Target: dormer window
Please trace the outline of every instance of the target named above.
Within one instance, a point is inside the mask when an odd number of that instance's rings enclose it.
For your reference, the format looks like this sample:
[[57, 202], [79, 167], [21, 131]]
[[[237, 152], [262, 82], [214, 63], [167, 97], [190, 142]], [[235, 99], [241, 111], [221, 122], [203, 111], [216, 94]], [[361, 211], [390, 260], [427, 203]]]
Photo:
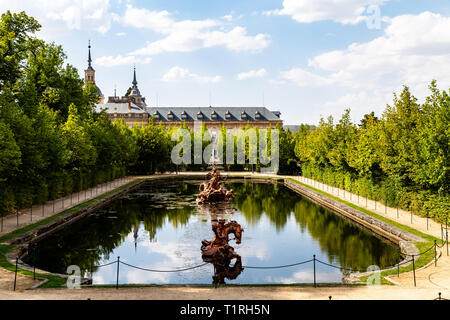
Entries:
[[261, 119], [261, 115], [257, 110], [255, 113], [255, 119]]
[[232, 119], [231, 118], [231, 114], [228, 110], [225, 114], [225, 118], [228, 120]]
[[215, 120], [218, 118], [218, 115], [214, 110], [211, 114], [211, 118]]
[[169, 111], [168, 116], [167, 114], [167, 118], [170, 120], [173, 120], [174, 119], [174, 115], [172, 111]]
[[241, 112], [241, 118], [242, 120], [246, 120], [247, 118], [247, 114], [245, 112]]
[[197, 115], [197, 119], [203, 119], [203, 115], [202, 112], [198, 112]]
[[153, 113], [153, 118], [158, 120], [160, 117], [159, 113], [156, 111]]
[[188, 119], [187, 118], [187, 114], [184, 110], [181, 114], [181, 118], [184, 120]]

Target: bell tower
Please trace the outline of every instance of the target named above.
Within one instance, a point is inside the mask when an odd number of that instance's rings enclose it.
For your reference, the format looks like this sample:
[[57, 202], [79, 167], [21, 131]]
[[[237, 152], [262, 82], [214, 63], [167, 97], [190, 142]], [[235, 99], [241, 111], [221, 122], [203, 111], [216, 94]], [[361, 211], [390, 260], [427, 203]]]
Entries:
[[90, 83], [95, 84], [95, 71], [91, 65], [92, 61], [91, 57], [91, 53], [90, 49], [91, 49], [90, 41], [89, 39], [88, 52], [88, 67], [85, 71], [85, 83]]

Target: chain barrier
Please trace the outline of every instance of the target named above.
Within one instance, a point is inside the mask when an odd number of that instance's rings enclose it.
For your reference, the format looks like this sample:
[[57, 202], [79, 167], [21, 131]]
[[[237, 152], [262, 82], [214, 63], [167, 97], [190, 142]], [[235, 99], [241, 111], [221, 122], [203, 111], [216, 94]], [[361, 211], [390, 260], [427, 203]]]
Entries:
[[[316, 274], [315, 263], [317, 262], [323, 265], [346, 271], [364, 273], [368, 271], [362, 271], [335, 265], [316, 259], [315, 254], [313, 257], [315, 258], [291, 264], [272, 266], [243, 266], [243, 268], [254, 269], [278, 269], [285, 268], [302, 265], [313, 262], [314, 264], [314, 284], [316, 287]], [[108, 266], [115, 264], [117, 265], [117, 283], [116, 285], [118, 289], [119, 277], [119, 268], [120, 264], [136, 269], [149, 272], [165, 273], [169, 273], [182, 272], [196, 269], [210, 264], [209, 262], [189, 267], [171, 270], [158, 270], [145, 268], [132, 265], [120, 260], [120, 256], [116, 261], [114, 261], [101, 265], [93, 265], [91, 271], [95, 268], [100, 268]], [[413, 259], [404, 261], [396, 264], [393, 266], [398, 268], [402, 265], [408, 264], [412, 262], [413, 266], [414, 278], [414, 283], [416, 286], [415, 267], [415, 257], [422, 255], [434, 248], [441, 248], [445, 245], [440, 246], [435, 242], [430, 248], [420, 253], [411, 255], [406, 254], [406, 257], [410, 256]], [[17, 270], [17, 266], [18, 258], [16, 258], [16, 266], [14, 284], [14, 291], [16, 287]], [[435, 253], [435, 265], [436, 263], [436, 251]]]
[[[308, 263], [313, 261], [315, 259], [311, 259], [309, 260], [293, 264], [277, 266], [268, 267], [264, 267], [248, 266], [243, 266], [243, 268], [256, 269], [274, 269], [285, 268], [300, 265]], [[317, 258], [316, 261], [318, 261]]]
[[[195, 266], [189, 267], [183, 269], [171, 270], [156, 270], [144, 268], [136, 266], [120, 261], [121, 264], [137, 269], [144, 271], [153, 272], [167, 273], [174, 272], [181, 272], [191, 270], [202, 267], [210, 263], [206, 263]], [[117, 261], [113, 262], [116, 263], [117, 263]]]

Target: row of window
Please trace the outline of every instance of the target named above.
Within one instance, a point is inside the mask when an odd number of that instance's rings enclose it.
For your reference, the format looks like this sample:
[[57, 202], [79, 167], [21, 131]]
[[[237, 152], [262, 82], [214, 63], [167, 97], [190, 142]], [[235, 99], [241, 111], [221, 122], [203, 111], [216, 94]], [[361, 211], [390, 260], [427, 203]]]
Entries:
[[[174, 120], [175, 116], [175, 114], [171, 111], [169, 111], [167, 115], [167, 119], [170, 120]], [[218, 119], [218, 115], [214, 110], [211, 114], [211, 119], [216, 120]], [[225, 114], [225, 118], [229, 121], [232, 117], [231, 113], [228, 110]], [[181, 114], [181, 118], [182, 120], [186, 120], [188, 116], [186, 112], [184, 110]], [[201, 120], [204, 118], [204, 114], [202, 112], [198, 112], [197, 115], [197, 119]], [[248, 116], [246, 112], [244, 111], [245, 112], [241, 112], [241, 119], [246, 120], [244, 119], [248, 119]], [[160, 119], [160, 115], [158, 111], [153, 113], [153, 118], [156, 119]], [[255, 119], [261, 119], [262, 117], [260, 113], [261, 112], [256, 111], [255, 114]]]

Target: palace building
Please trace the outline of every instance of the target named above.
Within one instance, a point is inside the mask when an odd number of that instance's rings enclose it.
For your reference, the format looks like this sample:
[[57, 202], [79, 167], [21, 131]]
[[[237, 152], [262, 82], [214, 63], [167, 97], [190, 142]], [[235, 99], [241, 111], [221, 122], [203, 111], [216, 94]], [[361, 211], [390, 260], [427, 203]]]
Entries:
[[[138, 86], [136, 74], [136, 69], [134, 66], [132, 85], [128, 92], [125, 96], [118, 97], [114, 91], [114, 96], [108, 97], [107, 103], [104, 103], [104, 97], [98, 86], [99, 102], [96, 106], [96, 111], [106, 111], [110, 120], [123, 119], [127, 125], [131, 127], [135, 125], [143, 126], [148, 125], [149, 121], [161, 124], [167, 128], [175, 126], [181, 126], [185, 124], [191, 129], [200, 121], [205, 124], [209, 131], [214, 132], [224, 126], [228, 129], [239, 129], [244, 127], [248, 124], [261, 129], [268, 128], [283, 127], [283, 122], [280, 117], [281, 113], [278, 111], [271, 111], [264, 107], [179, 107], [175, 106], [171, 107], [147, 106], [145, 97], [142, 96]], [[88, 51], [88, 67], [85, 71], [85, 82], [95, 84], [95, 71], [91, 65], [91, 47], [89, 42]]]

